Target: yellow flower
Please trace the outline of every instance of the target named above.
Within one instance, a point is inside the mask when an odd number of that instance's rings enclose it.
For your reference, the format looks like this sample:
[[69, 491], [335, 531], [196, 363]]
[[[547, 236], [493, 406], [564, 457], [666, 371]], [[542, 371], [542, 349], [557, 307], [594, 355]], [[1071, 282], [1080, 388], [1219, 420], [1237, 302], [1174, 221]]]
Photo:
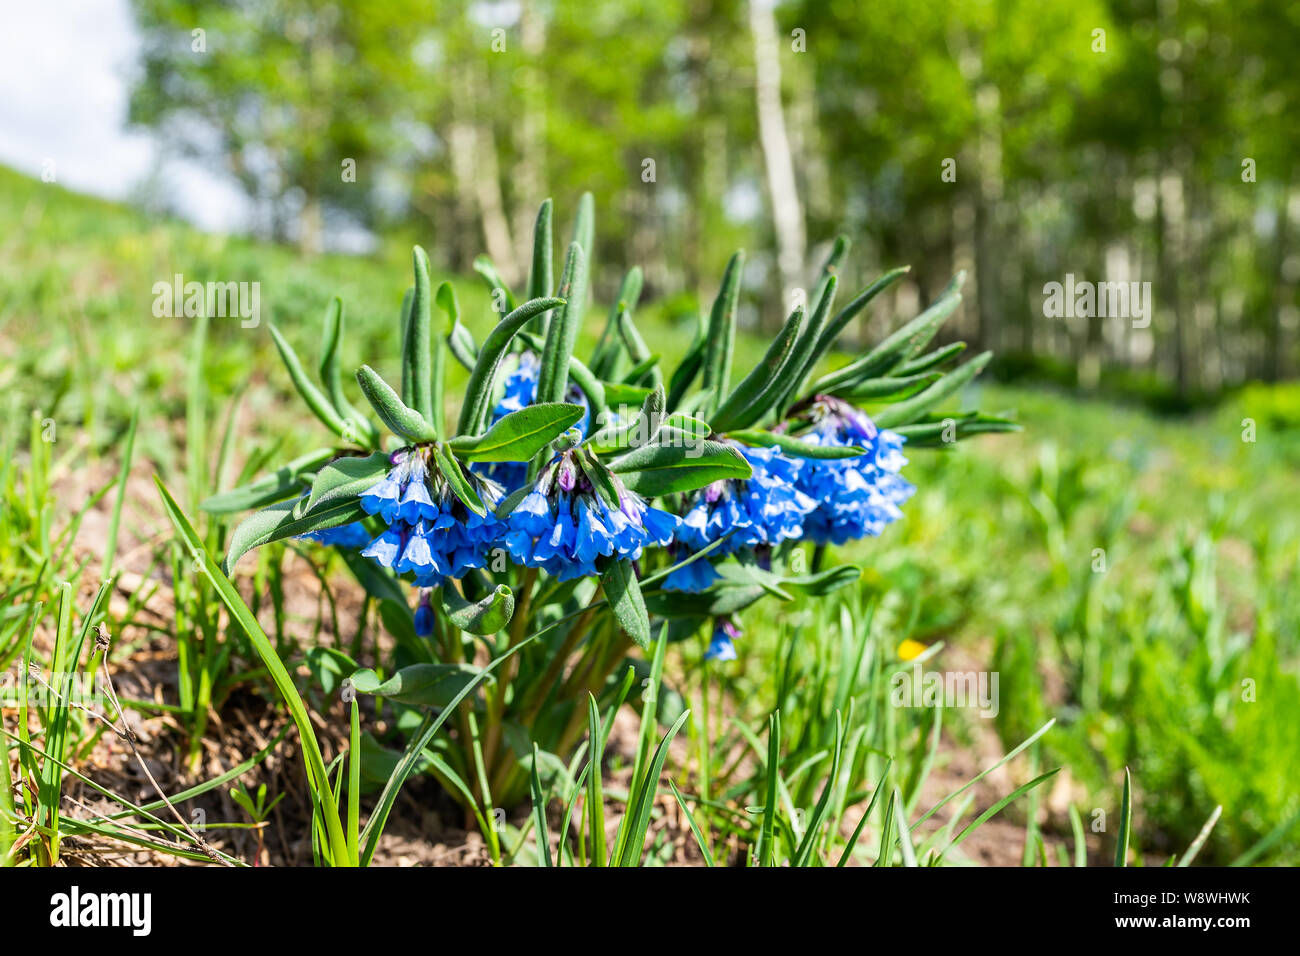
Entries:
[[902, 641], [897, 648], [897, 653], [900, 659], [905, 661], [909, 661], [917, 657], [927, 649], [927, 645], [915, 640], [909, 638]]

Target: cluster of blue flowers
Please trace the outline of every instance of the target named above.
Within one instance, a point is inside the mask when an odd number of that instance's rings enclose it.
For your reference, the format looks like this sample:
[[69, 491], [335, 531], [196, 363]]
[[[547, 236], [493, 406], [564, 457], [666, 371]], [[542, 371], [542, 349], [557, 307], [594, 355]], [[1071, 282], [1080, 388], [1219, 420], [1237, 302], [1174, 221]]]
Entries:
[[[684, 516], [676, 537], [679, 547], [674, 550], [677, 556], [699, 551], [720, 539], [726, 539], [710, 554], [721, 557], [742, 550], [775, 546], [787, 540], [802, 537], [804, 518], [817, 507], [817, 502], [798, 488], [798, 476], [809, 462], [784, 455], [776, 448], [754, 448], [735, 444], [752, 468], [753, 476], [745, 480], [725, 480], [714, 482], [701, 491]], [[710, 586], [719, 576], [709, 559], [700, 559], [677, 569], [665, 579], [664, 587], [671, 590], [700, 591]]]
[[[356, 548], [385, 567], [411, 574], [421, 591], [416, 617], [417, 633], [430, 634], [434, 615], [428, 590], [486, 564], [492, 550], [502, 548], [517, 565], [541, 569], [562, 581], [598, 574], [605, 559], [639, 559], [646, 547], [666, 547], [674, 564], [713, 545], [711, 553], [674, 570], [663, 582], [664, 589], [699, 593], [720, 579], [713, 561], [738, 553], [755, 554], [761, 563], [782, 542], [806, 538], [820, 545], [879, 535], [888, 524], [902, 517], [901, 506], [916, 489], [902, 477], [904, 437], [876, 427], [866, 414], [836, 397], [818, 396], [811, 406], [800, 440], [823, 446], [859, 446], [866, 450], [858, 457], [834, 459], [795, 458], [777, 447], [763, 448], [731, 443], [753, 468], [750, 479], [717, 481], [690, 496], [683, 517], [650, 506], [612, 475], [595, 487], [588, 473], [593, 463], [578, 446], [558, 453], [509, 514], [499, 518], [494, 512], [507, 493], [527, 486], [526, 463], [476, 464], [465, 474], [489, 509], [484, 517], [467, 509], [436, 469], [429, 469], [428, 449], [417, 445], [394, 452], [389, 473], [360, 496], [362, 507], [388, 525], [373, 541], [361, 522], [310, 535], [327, 544]], [[493, 422], [536, 401], [538, 359], [526, 351], [506, 379], [504, 394], [493, 412]], [[733, 641], [741, 632], [732, 618], [717, 619], [706, 658], [723, 661], [736, 658]], [[568, 400], [587, 406], [585, 395], [572, 387]], [[589, 412], [576, 427], [585, 436], [590, 425]]]
[[508, 528], [502, 541], [514, 563], [543, 569], [562, 581], [598, 573], [596, 562], [600, 557], [637, 560], [646, 546], [670, 544], [681, 521], [676, 516], [647, 505], [643, 499], [623, 487], [616, 477], [610, 476], [618, 494], [617, 501], [608, 501], [598, 492], [575, 460], [575, 449], [560, 453], [541, 473], [532, 489], [506, 519]]
[[361, 505], [370, 515], [377, 515], [389, 526], [360, 553], [386, 567], [413, 574], [419, 587], [438, 587], [445, 578], [460, 578], [471, 569], [485, 567], [487, 555], [505, 528], [493, 511], [504, 495], [502, 487], [487, 477], [467, 474], [488, 511], [481, 517], [465, 506], [438, 472], [429, 470], [426, 449], [419, 446], [400, 450], [392, 456], [392, 467], [387, 475], [360, 496]]
[[806, 460], [797, 477], [797, 488], [816, 503], [816, 508], [808, 515], [804, 525], [806, 536], [817, 544], [840, 544], [865, 536], [878, 536], [886, 526], [902, 517], [901, 505], [915, 492], [915, 487], [899, 475], [907, 460], [902, 453], [904, 437], [888, 430], [878, 429], [866, 414], [841, 399], [822, 396], [813, 404], [813, 429], [799, 437], [808, 442], [823, 446], [859, 446], [865, 449], [864, 455], [850, 458]]

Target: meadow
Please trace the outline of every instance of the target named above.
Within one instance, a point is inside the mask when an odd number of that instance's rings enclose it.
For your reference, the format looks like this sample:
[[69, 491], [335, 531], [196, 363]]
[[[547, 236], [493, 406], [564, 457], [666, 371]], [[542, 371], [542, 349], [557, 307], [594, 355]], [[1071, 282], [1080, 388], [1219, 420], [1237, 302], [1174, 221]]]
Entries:
[[[212, 235], [0, 170], [0, 407], [0, 668], [6, 675], [0, 851], [7, 865], [70, 861], [306, 863], [331, 857], [324, 789], [346, 828], [391, 812], [392, 826], [362, 829], [350, 852], [374, 862], [576, 864], [604, 858], [634, 864], [1032, 864], [1298, 863], [1300, 736], [1300, 510], [1300, 387], [1250, 385], [1192, 416], [1168, 417], [1099, 396], [980, 378], [952, 402], [1016, 420], [1024, 430], [907, 452], [916, 495], [885, 534], [838, 550], [863, 573], [834, 594], [784, 593], [742, 614], [736, 661], [705, 661], [707, 638], [655, 644], [574, 719], [576, 752], [543, 760], [527, 738], [506, 741], [530, 772], [510, 806], [480, 805], [458, 756], [469, 728], [450, 726], [415, 756], [409, 785], [389, 803], [384, 785], [422, 725], [418, 710], [374, 697], [359, 707], [337, 693], [355, 665], [381, 666], [403, 637], [334, 553], [302, 539], [258, 550], [235, 569], [236, 595], [223, 597], [197, 553], [222, 554], [232, 522], [201, 510], [203, 500], [322, 444], [321, 428], [302, 412], [267, 329], [273, 322], [298, 349], [313, 354], [330, 298], [342, 297], [350, 324], [345, 368], [396, 354], [412, 236], [395, 236], [373, 257], [303, 256], [284, 246]], [[152, 288], [182, 264], [193, 281], [220, 276], [261, 283], [262, 322], [154, 317]], [[915, 669], [997, 674], [996, 716], [968, 708], [900, 707], [894, 695]], [[115, 687], [99, 714], [69, 706], [68, 694], [17, 679], [34, 665], [44, 674], [109, 674]], [[680, 307], [649, 304], [636, 322], [667, 360], [687, 351], [692, 333]], [[494, 323], [482, 281], [453, 279], [468, 328], [480, 342]], [[768, 339], [743, 333], [736, 343], [738, 369], [757, 366]], [[458, 394], [467, 374], [449, 365], [449, 394]], [[316, 749], [326, 784], [302, 770]], [[155, 473], [176, 498], [173, 510], [151, 480]], [[187, 541], [176, 511], [195, 525]], [[597, 303], [615, 294], [598, 280]]]

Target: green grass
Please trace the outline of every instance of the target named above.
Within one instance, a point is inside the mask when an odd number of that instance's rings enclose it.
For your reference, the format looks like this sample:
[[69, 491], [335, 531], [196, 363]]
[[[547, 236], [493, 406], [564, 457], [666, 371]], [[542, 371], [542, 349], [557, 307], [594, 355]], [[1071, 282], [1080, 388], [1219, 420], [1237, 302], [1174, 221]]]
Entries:
[[[737, 664], [703, 664], [697, 641], [669, 648], [655, 705], [609, 686], [575, 726], [608, 732], [621, 699], [645, 713], [631, 769], [632, 793], [622, 792], [580, 753], [564, 771], [523, 759], [515, 789], [561, 805], [583, 836], [553, 848], [535, 845], [548, 823], [538, 812], [492, 845], [507, 862], [655, 862], [665, 852], [649, 823], [671, 789], [706, 860], [810, 863], [961, 863], [970, 824], [981, 819], [970, 789], [946, 795], [932, 818], [925, 781], [978, 739], [982, 719], [967, 712], [897, 709], [886, 698], [904, 638], [932, 645], [928, 669], [990, 667], [1001, 677], [997, 732], [1005, 753], [1056, 722], [1012, 763], [1015, 800], [983, 807], [1025, 823], [1024, 860], [1047, 858], [1042, 829], [1069, 839], [1105, 810], [1102, 860], [1118, 848], [1126, 766], [1133, 772], [1129, 861], [1187, 854], [1199, 863], [1298, 862], [1294, 768], [1300, 765], [1300, 510], [1294, 505], [1300, 441], [1300, 401], [1294, 386], [1254, 387], [1194, 418], [1162, 419], [1136, 408], [1061, 392], [976, 384], [982, 409], [1019, 418], [1026, 431], [965, 442], [952, 452], [915, 451], [905, 475], [919, 487], [902, 523], [842, 553], [864, 568], [860, 585], [829, 600], [801, 598], [776, 613], [770, 601], [747, 615]], [[350, 324], [345, 369], [394, 353], [412, 236], [395, 239], [374, 257], [302, 259], [289, 250], [241, 239], [209, 236], [0, 170], [0, 216], [13, 227], [0, 239], [0, 404], [0, 666], [16, 668], [38, 628], [66, 637], [61, 583], [97, 585], [119, 558], [117, 511], [129, 456], [184, 493], [174, 519], [210, 490], [229, 487], [273, 452], [282, 461], [328, 441], [322, 429], [302, 414], [268, 333], [273, 321], [300, 353], [313, 356], [329, 298], [342, 295]], [[330, 703], [320, 670], [276, 689], [260, 670], [269, 660], [319, 661], [285, 625], [281, 549], [258, 555], [250, 612], [275, 622], [253, 647], [246, 629], [223, 630], [220, 601], [188, 570], [190, 550], [165, 541], [153, 557], [177, 582], [177, 619], [170, 628], [137, 617], [138, 602], [109, 622], [176, 642], [183, 720], [195, 758], [208, 710], [240, 686], [295, 703], [294, 717]], [[96, 728], [57, 709], [39, 718], [46, 740], [7, 738], [19, 780], [31, 778], [46, 862], [67, 822], [50, 821], [64, 758], [84, 753]], [[188, 279], [262, 282], [262, 326], [151, 316], [152, 286], [179, 271]], [[328, 855], [363, 861], [375, 850], [330, 790], [334, 770], [309, 753]], [[648, 341], [670, 361], [689, 345], [688, 322], [650, 305], [636, 319]], [[115, 532], [83, 560], [71, 548], [82, 512], [104, 494]], [[480, 341], [494, 318], [479, 280], [455, 281], [466, 322]], [[37, 815], [0, 802], [0, 855]], [[87, 467], [105, 481], [88, 499], [70, 500], [57, 489]], [[1025, 819], [1064, 779], [1071, 816]], [[587, 795], [630, 806], [606, 846], [603, 817]], [[226, 526], [211, 519], [192, 531], [202, 550], [219, 555]], [[736, 368], [753, 368], [767, 343], [741, 336]], [[330, 603], [311, 633], [338, 629], [327, 568], [320, 569]], [[376, 636], [375, 615], [363, 610], [352, 657]], [[645, 771], [664, 758], [659, 804]], [[594, 299], [606, 303], [618, 276], [602, 274]], [[426, 767], [423, 748], [404, 757], [409, 773]], [[451, 363], [448, 393], [458, 393], [463, 373]]]

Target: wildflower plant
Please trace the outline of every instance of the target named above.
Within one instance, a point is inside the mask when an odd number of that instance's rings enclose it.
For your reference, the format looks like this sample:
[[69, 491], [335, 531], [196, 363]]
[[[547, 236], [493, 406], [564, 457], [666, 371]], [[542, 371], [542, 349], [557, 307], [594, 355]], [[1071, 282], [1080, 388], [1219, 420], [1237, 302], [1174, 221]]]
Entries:
[[[847, 239], [837, 240], [807, 305], [794, 309], [756, 367], [741, 378], [732, 368], [744, 255], [732, 256], [711, 310], [676, 369], [663, 369], [633, 322], [643, 282], [638, 268], [627, 273], [592, 353], [574, 354], [587, 306], [594, 221], [590, 197], [583, 197], [559, 280], [553, 278], [551, 201], [537, 215], [532, 266], [522, 302], [483, 258], [476, 265], [502, 315], [480, 344], [465, 327], [452, 285], [433, 286], [425, 252], [414, 250], [414, 284], [403, 301], [400, 383], [393, 387], [367, 364], [355, 372], [363, 404], [348, 397], [341, 372], [343, 307], [336, 299], [326, 314], [319, 383], [308, 375], [292, 346], [276, 328], [270, 329], [293, 384], [335, 441], [254, 483], [206, 501], [205, 510], [220, 513], [259, 508], [230, 535], [225, 572], [252, 548], [303, 535], [336, 547], [376, 605], [397, 647], [368, 669], [349, 659], [355, 690], [386, 699], [407, 729], [406, 713], [438, 712], [464, 697], [448, 735], [427, 741], [430, 771], [472, 810], [515, 804], [527, 796], [532, 772], [559, 773], [588, 727], [589, 697], [603, 710], [627, 700], [634, 656], [660, 634], [666, 641], [697, 640], [702, 657], [732, 660], [743, 641], [738, 614], [758, 600], [790, 600], [795, 590], [821, 596], [858, 578], [854, 565], [823, 567], [825, 547], [882, 534], [901, 517], [914, 488], [904, 477], [905, 451], [1015, 426], [975, 413], [939, 417], [933, 410], [983, 369], [988, 353], [951, 369], [964, 345], [928, 346], [960, 300], [960, 276], [919, 316], [849, 364], [818, 377], [816, 372], [847, 325], [907, 270], [892, 270], [835, 311]], [[454, 360], [470, 374], [454, 425], [446, 415], [445, 370]], [[799, 550], [806, 541], [817, 549], [809, 566]]]

